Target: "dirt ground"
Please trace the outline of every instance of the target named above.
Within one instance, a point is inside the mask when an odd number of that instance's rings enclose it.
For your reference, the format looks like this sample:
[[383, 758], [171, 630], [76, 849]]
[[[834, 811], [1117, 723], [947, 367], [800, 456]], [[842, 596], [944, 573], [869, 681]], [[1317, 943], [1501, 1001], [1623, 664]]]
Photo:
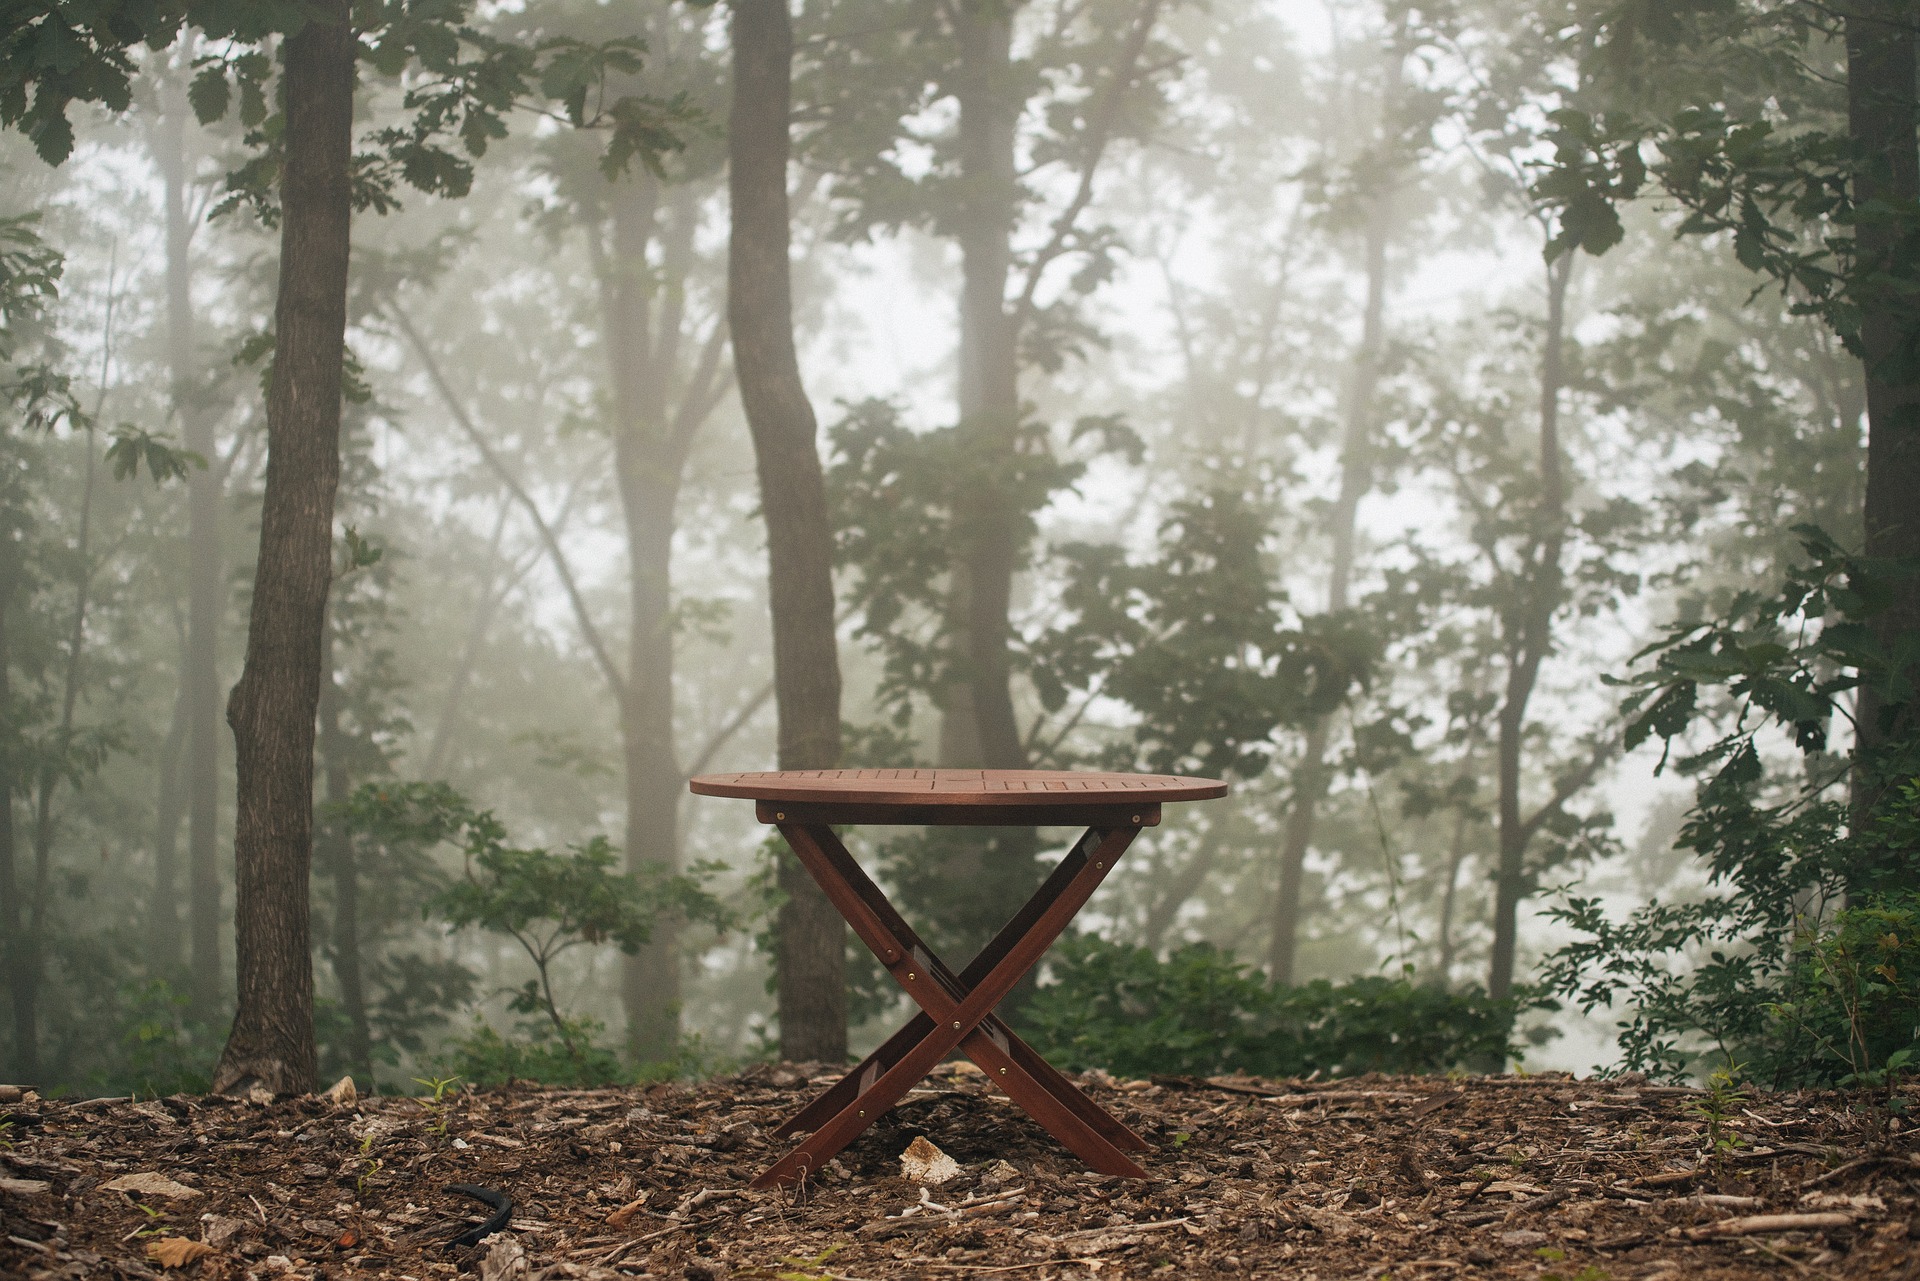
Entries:
[[[4, 1278], [408, 1278], [412, 1281], [656, 1278], [1056, 1278], [1175, 1277], [1659, 1279], [1920, 1277], [1920, 1152], [1913, 1130], [1866, 1100], [1831, 1094], [1760, 1095], [1732, 1102], [1630, 1078], [1362, 1078], [1333, 1082], [1080, 1078], [1093, 1095], [1151, 1141], [1148, 1183], [1092, 1176], [970, 1069], [949, 1064], [801, 1192], [749, 1193], [744, 1186], [780, 1149], [767, 1132], [833, 1076], [783, 1064], [697, 1085], [574, 1092], [517, 1087], [451, 1095], [440, 1108], [411, 1098], [250, 1100], [193, 1097], [59, 1102], [0, 1089], [0, 1273]], [[513, 1198], [511, 1227], [472, 1247], [446, 1244], [490, 1211], [447, 1187], [473, 1184]], [[960, 1174], [929, 1188], [903, 1178], [900, 1155], [921, 1135], [954, 1158]]]

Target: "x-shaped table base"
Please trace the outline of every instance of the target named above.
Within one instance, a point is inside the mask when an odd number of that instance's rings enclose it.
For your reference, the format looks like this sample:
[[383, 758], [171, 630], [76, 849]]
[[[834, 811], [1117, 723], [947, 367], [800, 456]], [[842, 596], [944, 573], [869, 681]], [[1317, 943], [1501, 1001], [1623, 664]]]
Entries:
[[[753, 1181], [754, 1189], [794, 1183], [811, 1177], [905, 1095], [957, 1047], [1030, 1116], [1098, 1173], [1145, 1178], [1145, 1171], [1124, 1153], [1146, 1149], [1147, 1143], [1075, 1087], [991, 1012], [1079, 912], [1138, 832], [1117, 814], [1114, 826], [1091, 826], [1017, 915], [963, 971], [955, 975], [917, 936], [825, 823], [777, 822], [778, 830], [845, 920], [922, 1010], [882, 1046], [775, 1132], [780, 1137], [809, 1131], [797, 1147]], [[1141, 822], [1136, 804], [1130, 821]]]

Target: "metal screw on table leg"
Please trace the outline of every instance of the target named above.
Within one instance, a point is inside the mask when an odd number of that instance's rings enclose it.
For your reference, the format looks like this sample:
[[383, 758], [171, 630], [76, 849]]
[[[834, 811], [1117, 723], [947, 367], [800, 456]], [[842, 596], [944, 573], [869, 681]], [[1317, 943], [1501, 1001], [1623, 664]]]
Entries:
[[[783, 821], [786, 817], [785, 812], [776, 812], [776, 821]], [[1135, 822], [1139, 821], [1136, 815]]]
[[961, 1027], [961, 1023], [959, 1021], [955, 1021], [952, 1023], [952, 1027], [957, 1030]]
[[1007, 1075], [1008, 1069], [1003, 1066], [998, 1069], [999, 1074], [1003, 1075]]
[[1104, 862], [1096, 862], [1094, 865], [1097, 870], [1104, 870], [1105, 866]]
[[916, 974], [910, 971], [906, 977], [908, 981], [912, 981], [916, 979]]
[[1132, 823], [1138, 824], [1142, 822], [1142, 816], [1137, 814], [1132, 816]]

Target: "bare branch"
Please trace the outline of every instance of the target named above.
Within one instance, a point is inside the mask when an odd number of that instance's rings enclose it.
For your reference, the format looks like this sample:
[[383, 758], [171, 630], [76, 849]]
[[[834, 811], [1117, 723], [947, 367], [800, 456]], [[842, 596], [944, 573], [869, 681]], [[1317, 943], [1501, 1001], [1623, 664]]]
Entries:
[[452, 389], [435, 357], [396, 299], [389, 299], [385, 308], [414, 349], [448, 411], [487, 464], [529, 516], [545, 548], [571, 604], [582, 636], [615, 697], [623, 702], [627, 697], [627, 687], [592, 617], [556, 534], [533, 498], [490, 445]]

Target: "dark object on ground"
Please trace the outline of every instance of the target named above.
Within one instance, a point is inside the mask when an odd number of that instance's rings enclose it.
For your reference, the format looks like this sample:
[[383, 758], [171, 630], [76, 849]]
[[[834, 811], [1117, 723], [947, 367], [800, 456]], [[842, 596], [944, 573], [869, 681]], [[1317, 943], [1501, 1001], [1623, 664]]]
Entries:
[[513, 1202], [505, 1193], [474, 1185], [454, 1184], [447, 1187], [446, 1191], [466, 1196], [490, 1206], [494, 1212], [482, 1223], [453, 1237], [447, 1243], [449, 1249], [477, 1245], [489, 1236], [506, 1228], [512, 1218]]

